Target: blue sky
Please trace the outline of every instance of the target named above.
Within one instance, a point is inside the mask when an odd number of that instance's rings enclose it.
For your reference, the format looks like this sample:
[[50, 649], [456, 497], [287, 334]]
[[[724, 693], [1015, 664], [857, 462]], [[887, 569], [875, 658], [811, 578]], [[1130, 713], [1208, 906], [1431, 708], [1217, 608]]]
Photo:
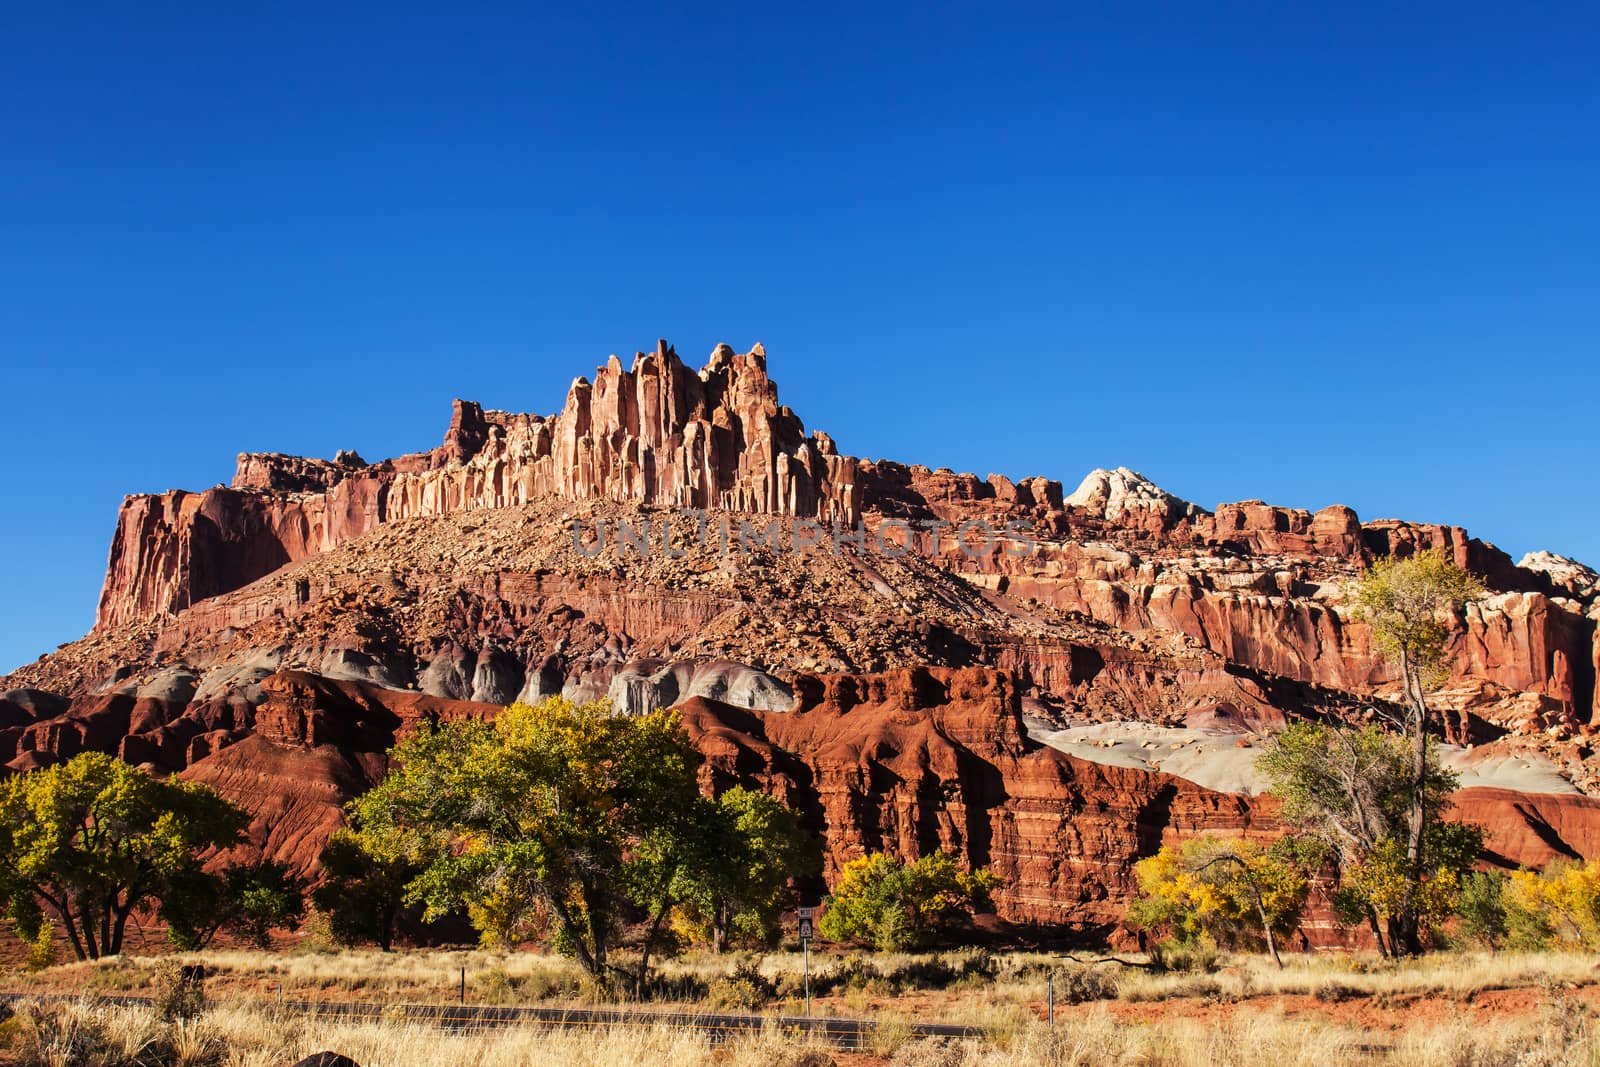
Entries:
[[0, 670], [21, 664], [88, 629], [121, 496], [228, 481], [238, 450], [382, 456], [435, 445], [455, 395], [514, 410], [556, 411], [572, 376], [665, 337], [696, 362], [718, 342], [765, 343], [784, 399], [852, 454], [1075, 481], [1092, 466], [1129, 465], [1202, 505], [1245, 498], [1460, 524], [1516, 554], [1539, 547], [1600, 561], [1593, 408], [1600, 393], [1600, 18], [1592, 5], [1277, 5], [907, 6], [817, 4], [631, 7], [445, 16], [317, 6], [243, 18], [156, 4], [131, 14], [0, 14], [0, 387], [6, 400]]

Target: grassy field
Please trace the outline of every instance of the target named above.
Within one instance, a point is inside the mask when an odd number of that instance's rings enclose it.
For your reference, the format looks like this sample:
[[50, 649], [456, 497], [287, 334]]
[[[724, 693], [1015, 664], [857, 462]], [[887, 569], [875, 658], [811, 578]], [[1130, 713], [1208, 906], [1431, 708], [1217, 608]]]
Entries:
[[[276, 953], [220, 951], [180, 957], [119, 959], [54, 967], [37, 975], [10, 974], [9, 991], [71, 993], [82, 998], [66, 1004], [25, 1004], [0, 1028], [11, 1063], [23, 1064], [253, 1064], [282, 1066], [327, 1047], [372, 1065], [625, 1064], [897, 1065], [907, 1067], [1048, 1064], [1392, 1064], [1528, 1067], [1600, 1063], [1600, 973], [1594, 956], [1450, 953], [1395, 965], [1361, 955], [1290, 956], [1281, 972], [1263, 957], [1227, 956], [1214, 973], [1160, 974], [1114, 964], [1086, 965], [1042, 954], [812, 957], [823, 992], [814, 1003], [815, 1013], [875, 1018], [882, 1025], [871, 1050], [850, 1054], [770, 1031], [712, 1049], [698, 1032], [662, 1027], [552, 1033], [529, 1028], [465, 1036], [396, 1020], [367, 1023], [307, 1020], [274, 1011], [276, 997], [389, 1003], [456, 1001], [463, 966], [469, 1003], [587, 1006], [596, 1002], [569, 961], [537, 953], [493, 954], [463, 951]], [[728, 1003], [731, 959], [698, 954], [668, 963], [668, 998], [647, 1005], [798, 1014], [800, 956], [781, 952], [758, 962], [767, 1003]], [[151, 1010], [97, 1004], [96, 994], [156, 992], [177, 961], [203, 963], [209, 970], [207, 1011], [186, 1023], [163, 1023]], [[989, 1031], [981, 1041], [911, 1040], [907, 1020], [977, 1024]], [[1045, 977], [1053, 977], [1058, 999], [1055, 1027], [1045, 1021]]]

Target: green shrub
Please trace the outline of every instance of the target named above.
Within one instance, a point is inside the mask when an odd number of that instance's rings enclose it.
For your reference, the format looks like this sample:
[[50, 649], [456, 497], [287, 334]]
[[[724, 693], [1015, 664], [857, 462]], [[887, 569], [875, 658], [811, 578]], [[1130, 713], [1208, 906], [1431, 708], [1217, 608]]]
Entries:
[[1077, 1004], [1115, 999], [1119, 993], [1120, 983], [1117, 974], [1090, 966], [1079, 965], [1054, 969], [1052, 976], [1057, 1000], [1064, 1003]]
[[198, 969], [184, 966], [171, 959], [158, 964], [153, 982], [152, 1007], [158, 1017], [167, 1023], [195, 1018], [204, 1012], [206, 1003], [203, 980]]
[[713, 1007], [725, 1010], [755, 1011], [764, 1007], [777, 996], [777, 988], [771, 980], [761, 973], [759, 959], [746, 958], [738, 961], [729, 974], [710, 983], [707, 992], [708, 998]]
[[860, 956], [849, 956], [812, 975], [812, 990], [814, 995], [824, 996], [840, 990], [878, 991], [887, 992], [888, 984], [884, 975], [874, 963]]
[[480, 987], [480, 995], [485, 1003], [496, 1005], [504, 1005], [517, 1001], [517, 987], [507, 971], [502, 967], [497, 966], [489, 969], [478, 976], [475, 984]]
[[57, 962], [58, 956], [54, 924], [48, 921], [42, 921], [33, 937], [25, 939], [28, 950], [25, 965], [27, 971], [34, 973], [47, 969]]
[[1492, 950], [1504, 947], [1510, 934], [1504, 891], [1507, 881], [1506, 876], [1499, 872], [1470, 872], [1463, 881], [1458, 912], [1461, 921], [1460, 930], [1463, 935]]
[[1152, 967], [1159, 972], [1174, 972], [1204, 974], [1213, 973], [1220, 968], [1221, 954], [1215, 943], [1209, 937], [1203, 935], [1186, 941], [1169, 940], [1158, 942], [1151, 947], [1149, 954]]

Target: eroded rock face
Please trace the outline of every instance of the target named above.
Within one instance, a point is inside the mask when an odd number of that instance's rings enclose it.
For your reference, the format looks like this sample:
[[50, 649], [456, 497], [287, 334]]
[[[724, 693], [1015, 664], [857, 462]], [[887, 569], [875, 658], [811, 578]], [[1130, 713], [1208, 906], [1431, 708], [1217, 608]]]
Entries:
[[[1001, 876], [998, 909], [1011, 921], [1114, 934], [1133, 891], [1132, 864], [1163, 845], [1200, 832], [1268, 833], [1277, 832], [1272, 799], [1211, 791], [1185, 779], [1073, 757], [1032, 741], [1024, 725], [1024, 699], [1013, 674], [985, 669], [907, 668], [876, 675], [800, 676], [784, 710], [743, 708], [699, 695], [679, 703], [687, 729], [707, 760], [701, 772], [708, 790], [740, 782], [770, 790], [798, 809], [827, 842], [826, 869], [830, 877], [859, 854], [884, 850], [913, 857], [944, 848]], [[341, 806], [383, 777], [389, 747], [423, 721], [493, 716], [494, 705], [448, 700], [282, 670], [260, 681], [258, 698], [164, 703], [137, 711], [130, 695], [79, 704], [67, 721], [92, 726], [109, 714], [118, 720], [99, 741], [111, 742], [123, 715], [143, 715], [141, 730], [123, 735], [122, 754], [213, 786], [252, 814], [252, 849], [314, 875], [316, 857], [329, 835], [342, 824]], [[1458, 816], [1487, 826], [1492, 858], [1507, 865], [1539, 864], [1557, 856], [1600, 855], [1600, 802], [1576, 795], [1552, 796], [1479, 788], [1458, 793]], [[725, 665], [700, 676], [726, 676]]]
[[[685, 723], [708, 760], [702, 772], [709, 789], [740, 782], [770, 790], [804, 813], [828, 843], [828, 881], [849, 860], [876, 850], [913, 857], [943, 848], [996, 873], [1002, 885], [995, 902], [1010, 921], [1115, 933], [1136, 890], [1132, 865], [1165, 845], [1199, 833], [1262, 834], [1281, 832], [1272, 798], [1215, 792], [1181, 778], [1080, 759], [1032, 742], [1023, 725], [1023, 703], [1014, 678], [1000, 671], [931, 669], [897, 670], [883, 675], [800, 679], [795, 708], [783, 714], [742, 710], [695, 697], [683, 705]], [[1557, 856], [1600, 855], [1600, 800], [1482, 788], [1459, 792], [1454, 816], [1486, 826], [1490, 856], [1507, 866], [1542, 864]], [[1328, 940], [1331, 917], [1321, 913], [1310, 925], [1315, 938]]]
[[[92, 749], [213, 783], [256, 813], [256, 846], [308, 869], [345, 801], [380, 778], [393, 739], [421, 718], [487, 714], [513, 700], [607, 698], [628, 713], [678, 704], [707, 757], [707, 785], [747, 779], [792, 798], [827, 835], [830, 870], [864, 850], [952, 848], [1006, 878], [1005, 913], [1016, 920], [1104, 927], [1122, 914], [1134, 859], [1184, 833], [1271, 829], [1271, 802], [1036, 742], [1082, 725], [1240, 723], [1259, 734], [1305, 714], [1372, 722], [1399, 682], [1344, 604], [1347, 586], [1374, 557], [1438, 550], [1480, 575], [1492, 592], [1455, 620], [1454, 674], [1436, 700], [1449, 740], [1503, 754], [1535, 749], [1583, 792], [1600, 795], [1600, 765], [1592, 754], [1600, 590], [1587, 567], [1543, 553], [1518, 563], [1457, 527], [1360, 518], [1342, 505], [1311, 512], [1247, 500], [1202, 510], [1127, 469], [1095, 471], [1070, 495], [1057, 480], [972, 474], [847, 456], [780, 403], [760, 346], [742, 355], [722, 345], [696, 373], [665, 345], [576, 380], [556, 415], [512, 414], [457, 400], [440, 447], [373, 463], [348, 450], [332, 460], [241, 454], [232, 487], [128, 498], [120, 512], [95, 631], [0, 682], [0, 764], [21, 771]], [[1466, 789], [1461, 808], [1492, 827], [1495, 854], [1512, 863], [1596, 852], [1600, 820], [1588, 798]], [[701, 509], [711, 527], [751, 523], [791, 546], [805, 521], [863, 526], [859, 540], [738, 551], [695, 536], [684, 508]], [[629, 552], [614, 535], [621, 527], [670, 529], [678, 554]], [[1024, 544], [970, 537], [972, 524], [1026, 533]], [[573, 522], [614, 534], [590, 551], [570, 534]], [[893, 556], [870, 548], [893, 526], [909, 551]], [[1241, 774], [1195, 777], [1226, 790]]]
[[[771, 515], [876, 527], [891, 520], [950, 524], [946, 533], [912, 532], [918, 552], [1013, 603], [1035, 601], [1127, 632], [1170, 631], [1237, 664], [1311, 685], [1367, 694], [1394, 688], [1393, 672], [1372, 653], [1363, 628], [1341, 610], [1342, 588], [1372, 556], [1438, 550], [1480, 574], [1500, 596], [1464, 615], [1455, 691], [1461, 707], [1501, 726], [1571, 733], [1593, 721], [1595, 668], [1600, 659], [1593, 572], [1558, 557], [1535, 554], [1523, 567], [1456, 527], [1383, 520], [1363, 525], [1351, 509], [1335, 505], [1314, 513], [1247, 500], [1204, 511], [1126, 468], [1094, 471], [1067, 497], [1058, 482], [973, 475], [842, 456], [826, 434], [807, 435], [797, 415], [780, 404], [760, 345], [742, 356], [721, 345], [697, 374], [663, 342], [625, 369], [617, 358], [573, 383], [562, 411], [552, 416], [511, 414], [456, 400], [442, 446], [370, 465], [351, 452], [330, 461], [269, 454], [240, 455], [233, 487], [128, 498], [119, 517], [97, 623], [99, 629], [162, 618], [363, 537], [384, 524], [485, 510], [592, 501], [705, 509], [734, 516]], [[417, 683], [440, 696], [498, 698], [542, 687], [537, 663], [498, 660], [400, 665], [362, 662], [358, 650], [332, 650], [322, 673], [395, 685]], [[950, 531], [976, 521], [1032, 532], [1034, 550], [1017, 556], [998, 543], [976, 554]], [[267, 604], [226, 621], [231, 627], [267, 611], [292, 612], [318, 594], [309, 587], [295, 593], [303, 604]], [[568, 677], [559, 688], [587, 691], [601, 680]], [[873, 662], [839, 662], [840, 669], [872, 669]]]
[[275, 569], [363, 535], [379, 523], [481, 508], [517, 506], [538, 500], [605, 500], [795, 516], [852, 522], [860, 517], [855, 461], [838, 455], [826, 434], [807, 436], [797, 415], [780, 404], [760, 345], [742, 356], [721, 345], [697, 375], [663, 341], [654, 353], [640, 353], [628, 370], [614, 356], [594, 377], [574, 380], [561, 413], [551, 416], [508, 414], [458, 400], [442, 447], [369, 466], [351, 452], [334, 462], [271, 454], [241, 454], [232, 488], [131, 497], [123, 503], [96, 623], [103, 628], [180, 610], [202, 599], [245, 585]]
[[1098, 469], [1087, 475], [1076, 490], [1063, 501], [1066, 506], [1080, 508], [1109, 522], [1138, 526], [1148, 523], [1159, 531], [1183, 519], [1192, 519], [1204, 513], [1202, 509], [1167, 492], [1137, 472], [1123, 466], [1114, 470]]

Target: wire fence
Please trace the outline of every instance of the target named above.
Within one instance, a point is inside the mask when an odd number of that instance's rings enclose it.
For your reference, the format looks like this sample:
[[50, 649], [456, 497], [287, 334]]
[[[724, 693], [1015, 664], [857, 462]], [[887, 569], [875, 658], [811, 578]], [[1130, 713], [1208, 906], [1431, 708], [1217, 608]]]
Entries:
[[[354, 1021], [426, 1023], [454, 1033], [526, 1027], [576, 1030], [625, 1027], [690, 1029], [704, 1033], [713, 1045], [741, 1036], [769, 1031], [812, 1037], [851, 1051], [869, 1047], [882, 1024], [875, 1020], [814, 1016], [797, 1016], [637, 1010], [616, 1008], [548, 1008], [480, 1005], [390, 1004], [296, 1000], [239, 1002], [246, 1005], [313, 1018]], [[129, 995], [30, 994], [0, 992], [0, 1001], [14, 1003], [25, 1000], [68, 1002], [83, 1000], [124, 1007], [154, 1007], [154, 998]], [[983, 1038], [987, 1033], [982, 1027], [940, 1023], [894, 1021], [891, 1025], [901, 1034], [911, 1037]]]

